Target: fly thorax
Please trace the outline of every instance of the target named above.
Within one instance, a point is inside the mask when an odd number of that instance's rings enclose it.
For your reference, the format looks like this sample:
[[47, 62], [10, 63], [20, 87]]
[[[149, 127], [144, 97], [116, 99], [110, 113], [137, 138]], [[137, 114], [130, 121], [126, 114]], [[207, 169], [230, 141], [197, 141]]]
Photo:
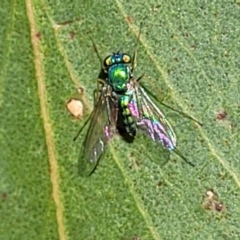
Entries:
[[124, 64], [116, 64], [112, 66], [111, 66], [108, 71], [108, 83], [112, 86], [114, 91], [119, 92], [125, 92], [127, 89], [127, 83], [129, 82], [130, 76], [130, 70], [128, 66]]

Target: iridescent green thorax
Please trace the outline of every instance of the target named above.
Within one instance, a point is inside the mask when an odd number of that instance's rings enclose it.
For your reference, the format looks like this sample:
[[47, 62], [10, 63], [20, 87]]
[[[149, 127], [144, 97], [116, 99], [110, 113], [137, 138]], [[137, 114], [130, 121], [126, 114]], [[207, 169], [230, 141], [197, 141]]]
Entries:
[[127, 88], [126, 84], [129, 82], [130, 78], [130, 70], [128, 66], [124, 64], [116, 64], [112, 66], [111, 66], [108, 71], [108, 81], [111, 86], [112, 86], [114, 91], [117, 92], [123, 92], [127, 90]]

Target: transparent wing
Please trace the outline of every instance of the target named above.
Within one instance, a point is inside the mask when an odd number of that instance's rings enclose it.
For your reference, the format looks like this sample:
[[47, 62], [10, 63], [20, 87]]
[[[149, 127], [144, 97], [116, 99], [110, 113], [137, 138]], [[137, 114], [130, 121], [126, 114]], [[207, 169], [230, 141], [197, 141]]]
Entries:
[[135, 118], [138, 129], [140, 129], [146, 133], [153, 141], [161, 144], [165, 148], [169, 150], [173, 150], [176, 146], [176, 137], [174, 132], [170, 124], [164, 115], [158, 107], [154, 103], [150, 98], [146, 92], [139, 84], [139, 83], [134, 80], [131, 82], [133, 93], [133, 98], [130, 104], [130, 110]]
[[117, 106], [115, 102], [111, 97], [108, 91], [109, 91], [108, 87], [103, 87], [101, 94], [97, 102], [91, 115], [90, 122], [87, 132], [87, 134], [82, 146], [79, 158], [79, 169], [81, 175], [91, 175], [95, 170], [101, 157], [105, 150], [108, 142], [111, 138], [115, 132], [116, 121], [117, 117]]
[[[192, 163], [186, 158], [182, 154], [176, 147], [177, 139], [176, 141], [176, 136], [170, 124], [162, 112], [155, 104], [150, 98], [144, 88], [140, 86], [138, 82], [141, 78], [141, 76], [138, 80], [132, 79], [131, 80], [128, 87], [129, 93], [133, 98], [129, 104], [129, 108], [131, 113], [135, 120], [138, 129], [142, 130], [154, 143], [153, 145], [161, 143], [162, 148], [155, 148], [158, 149], [162, 149], [162, 152], [166, 158], [169, 156], [169, 152], [173, 151], [185, 161], [185, 162], [194, 167], [194, 164]], [[150, 152], [150, 148], [148, 146], [147, 150]]]

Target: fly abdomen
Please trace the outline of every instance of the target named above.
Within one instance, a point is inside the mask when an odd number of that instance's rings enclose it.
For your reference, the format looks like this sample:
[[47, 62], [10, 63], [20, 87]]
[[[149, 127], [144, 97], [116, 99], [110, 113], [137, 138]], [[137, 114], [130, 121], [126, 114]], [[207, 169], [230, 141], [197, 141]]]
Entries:
[[129, 108], [129, 104], [131, 100], [131, 97], [126, 95], [125, 95], [121, 97], [119, 103], [120, 112], [121, 112], [123, 120], [123, 124], [125, 129], [129, 135], [134, 136], [136, 135], [136, 125], [134, 120], [131, 114], [131, 112]]

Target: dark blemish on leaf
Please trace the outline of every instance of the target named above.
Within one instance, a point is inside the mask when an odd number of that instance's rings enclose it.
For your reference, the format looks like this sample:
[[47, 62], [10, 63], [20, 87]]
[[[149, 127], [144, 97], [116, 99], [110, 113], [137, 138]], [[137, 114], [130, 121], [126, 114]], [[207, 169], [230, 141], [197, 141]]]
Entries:
[[145, 31], [145, 33], [148, 37], [151, 33], [147, 31], [146, 33]]
[[230, 145], [229, 141], [225, 140], [224, 141], [225, 146], [230, 146]]
[[77, 18], [73, 20], [67, 20], [63, 22], [57, 23], [57, 25], [63, 25], [61, 26], [72, 24], [72, 23], [82, 21], [82, 19], [81, 18]]
[[191, 47], [190, 45], [191, 49], [195, 50], [196, 49], [196, 45], [191, 45]]
[[130, 154], [130, 157], [133, 157], [134, 155], [134, 153], [132, 151]]
[[41, 37], [41, 33], [40, 32], [36, 33], [35, 37], [36, 36], [39, 40]]
[[135, 162], [138, 167], [141, 165], [140, 161], [136, 160]]
[[179, 62], [178, 58], [177, 57], [175, 58], [174, 59], [175, 62]]
[[[227, 51], [226, 53], [225, 51], [224, 56], [228, 58], [230, 55]], [[228, 75], [228, 73], [224, 73], [226, 74], [227, 77]]]
[[203, 207], [207, 210], [218, 212], [223, 212], [224, 208], [224, 205], [220, 202], [219, 202], [217, 194], [215, 193], [213, 189], [209, 189], [208, 192], [207, 190], [204, 196]]
[[217, 203], [215, 206], [216, 211], [220, 212], [223, 211], [224, 207], [225, 206], [221, 203]]
[[69, 39], [71, 40], [75, 37], [76, 33], [72, 31], [72, 32], [69, 33]]
[[67, 25], [73, 23], [73, 20], [69, 20], [62, 22], [56, 24], [61, 25]]
[[131, 25], [133, 22], [133, 18], [131, 16], [127, 16], [126, 19], [126, 21], [130, 23]]
[[5, 202], [6, 201], [8, 196], [6, 192], [2, 192], [4, 193], [1, 193], [1, 198], [2, 202]]
[[221, 110], [217, 113], [216, 118], [217, 120], [221, 120], [221, 121], [225, 120], [227, 116], [227, 112], [225, 110]]
[[136, 236], [135, 236], [131, 239], [134, 240], [141, 240], [140, 237]]
[[159, 181], [157, 185], [159, 188], [163, 186], [164, 182], [163, 184], [163, 181]]

